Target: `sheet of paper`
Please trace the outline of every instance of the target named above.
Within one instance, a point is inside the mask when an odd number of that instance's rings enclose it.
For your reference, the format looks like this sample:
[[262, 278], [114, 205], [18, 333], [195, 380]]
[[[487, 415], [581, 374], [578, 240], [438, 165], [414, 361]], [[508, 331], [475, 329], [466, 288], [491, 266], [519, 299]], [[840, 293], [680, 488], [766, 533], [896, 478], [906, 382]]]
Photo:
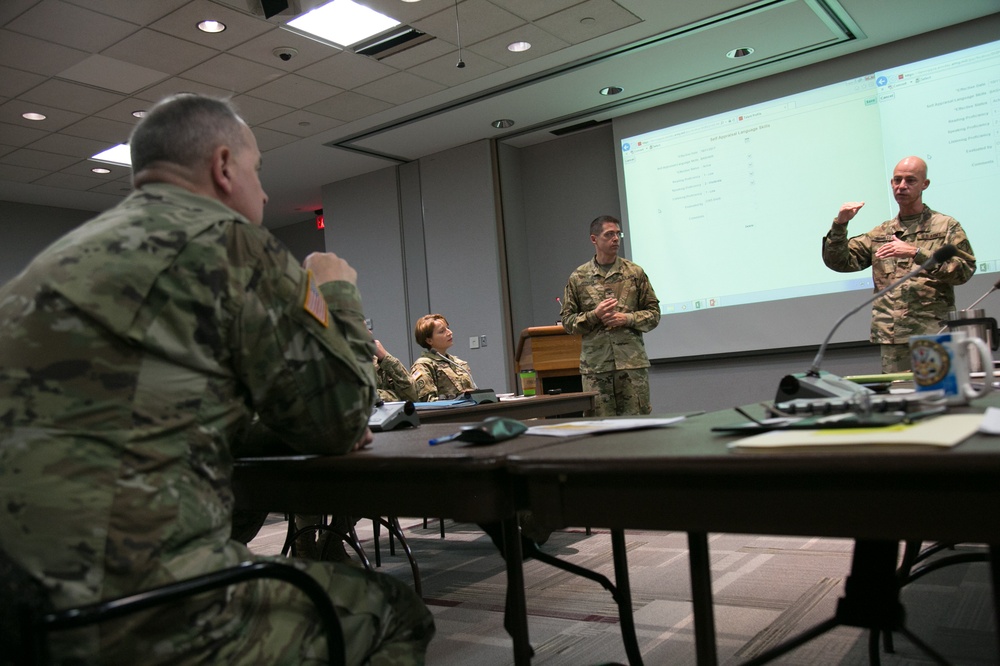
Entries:
[[550, 425], [533, 426], [528, 428], [527, 434], [560, 437], [569, 437], [583, 435], [651, 428], [668, 426], [683, 420], [684, 416], [666, 418], [645, 418], [594, 420], [582, 420]]
[[981, 433], [993, 435], [1000, 435], [1000, 408], [992, 407], [988, 407], [985, 412], [982, 422], [979, 429]]
[[727, 445], [733, 449], [775, 449], [799, 447], [803, 448], [877, 446], [902, 446], [915, 445], [948, 448], [956, 445], [976, 432], [983, 420], [983, 414], [952, 414], [925, 419], [912, 424], [903, 424], [873, 428], [855, 428], [806, 430], [776, 430], [735, 441]]

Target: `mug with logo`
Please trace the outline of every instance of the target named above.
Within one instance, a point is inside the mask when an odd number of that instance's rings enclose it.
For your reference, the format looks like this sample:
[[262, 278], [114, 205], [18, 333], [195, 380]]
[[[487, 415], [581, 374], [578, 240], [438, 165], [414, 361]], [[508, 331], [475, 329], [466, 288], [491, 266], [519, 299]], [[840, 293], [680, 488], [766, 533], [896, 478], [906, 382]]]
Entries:
[[972, 386], [970, 368], [978, 357], [979, 367], [993, 369], [993, 361], [989, 348], [981, 338], [968, 336], [964, 331], [954, 331], [934, 335], [912, 336], [909, 343], [915, 388], [917, 392], [944, 390], [943, 403], [951, 405], [962, 405], [989, 392], [992, 387], [992, 373], [985, 377], [981, 387]]

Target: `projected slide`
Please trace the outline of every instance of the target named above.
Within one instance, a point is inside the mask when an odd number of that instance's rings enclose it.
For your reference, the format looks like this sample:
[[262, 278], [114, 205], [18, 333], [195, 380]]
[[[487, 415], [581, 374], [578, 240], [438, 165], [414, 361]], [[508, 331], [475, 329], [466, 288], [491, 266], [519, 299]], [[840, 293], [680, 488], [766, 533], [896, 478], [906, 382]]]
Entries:
[[870, 272], [840, 274], [827, 269], [820, 258], [821, 241], [842, 201], [866, 201], [866, 205], [849, 226], [849, 235], [861, 234], [897, 213], [889, 185], [891, 170], [900, 158], [914, 154], [928, 161], [931, 186], [923, 195], [926, 204], [959, 220], [970, 237], [981, 272], [997, 272], [1000, 258], [1000, 230], [991, 196], [1000, 185], [1000, 41], [731, 111], [622, 139], [621, 145], [631, 257], [648, 271], [665, 315], [722, 307], [872, 288]]

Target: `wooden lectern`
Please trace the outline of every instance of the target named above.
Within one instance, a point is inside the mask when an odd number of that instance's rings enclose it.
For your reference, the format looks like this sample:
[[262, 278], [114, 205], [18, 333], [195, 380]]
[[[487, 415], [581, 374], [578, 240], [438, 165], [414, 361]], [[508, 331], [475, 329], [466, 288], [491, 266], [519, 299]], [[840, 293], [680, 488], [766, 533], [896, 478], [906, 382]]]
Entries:
[[582, 391], [579, 368], [579, 362], [582, 342], [581, 335], [569, 335], [561, 325], [528, 327], [521, 332], [516, 352], [515, 359], [517, 371], [533, 369], [537, 372], [537, 392], [542, 395], [548, 390], [559, 388], [566, 392]]

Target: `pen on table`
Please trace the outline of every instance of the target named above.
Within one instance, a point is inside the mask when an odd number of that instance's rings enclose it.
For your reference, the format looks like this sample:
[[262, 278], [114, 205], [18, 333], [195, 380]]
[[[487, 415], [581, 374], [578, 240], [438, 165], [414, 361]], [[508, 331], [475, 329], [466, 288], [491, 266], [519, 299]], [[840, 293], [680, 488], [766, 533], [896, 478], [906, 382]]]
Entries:
[[430, 439], [428, 443], [432, 446], [450, 441], [456, 439], [460, 433], [453, 433], [441, 437]]

